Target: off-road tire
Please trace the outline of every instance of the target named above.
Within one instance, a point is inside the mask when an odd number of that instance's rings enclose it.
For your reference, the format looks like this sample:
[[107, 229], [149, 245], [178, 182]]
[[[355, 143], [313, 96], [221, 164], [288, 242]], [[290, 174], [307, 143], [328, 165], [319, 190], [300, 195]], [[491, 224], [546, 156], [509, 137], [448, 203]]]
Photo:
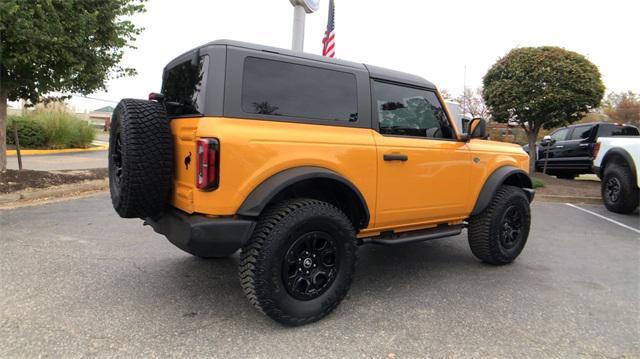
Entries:
[[[271, 318], [285, 325], [295, 326], [314, 322], [324, 317], [334, 310], [345, 297], [352, 282], [356, 260], [356, 238], [353, 226], [345, 214], [331, 204], [311, 199], [294, 199], [280, 203], [269, 208], [260, 216], [257, 226], [247, 244], [243, 247], [239, 267], [239, 274], [241, 285], [246, 296], [253, 306]], [[322, 231], [332, 236], [337, 246], [336, 262], [338, 270], [333, 280], [323, 292], [313, 299], [303, 300], [295, 297], [285, 285], [283, 277], [285, 255], [298, 238], [314, 231]]]
[[[638, 206], [640, 199], [640, 192], [634, 178], [630, 168], [613, 163], [605, 167], [603, 178], [601, 182], [601, 192], [603, 201], [607, 209], [613, 212], [625, 214], [632, 213]], [[612, 196], [608, 193], [608, 186], [612, 181], [616, 181], [619, 187], [619, 192], [616, 198]]]
[[166, 207], [170, 200], [173, 172], [173, 141], [170, 129], [169, 119], [163, 106], [157, 102], [133, 99], [123, 99], [118, 104], [113, 113], [110, 131], [109, 162], [109, 170], [110, 190], [113, 207], [122, 218], [138, 218], [157, 217]]
[[[499, 187], [489, 205], [481, 213], [470, 218], [468, 229], [468, 241], [472, 252], [477, 258], [486, 263], [496, 265], [502, 265], [511, 263], [516, 259], [523, 249], [526, 243], [528, 237], [530, 225], [530, 208], [528, 199], [523, 190], [517, 187], [504, 185]], [[522, 236], [517, 239], [511, 248], [507, 248], [501, 239], [505, 215], [512, 207], [519, 212], [522, 218], [522, 225], [520, 229]]]

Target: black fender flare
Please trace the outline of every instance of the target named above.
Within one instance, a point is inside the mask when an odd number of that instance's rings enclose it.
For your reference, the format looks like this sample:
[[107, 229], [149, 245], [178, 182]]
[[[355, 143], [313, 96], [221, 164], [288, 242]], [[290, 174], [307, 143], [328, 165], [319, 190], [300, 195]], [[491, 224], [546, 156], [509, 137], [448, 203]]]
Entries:
[[364, 216], [360, 228], [367, 228], [370, 218], [370, 213], [365, 198], [353, 183], [339, 174], [326, 168], [311, 166], [303, 166], [288, 169], [277, 173], [273, 175], [254, 188], [244, 201], [237, 212], [237, 215], [248, 217], [258, 217], [274, 197], [279, 193], [294, 184], [305, 180], [321, 178], [335, 181], [347, 187], [355, 196], [360, 203]]
[[619, 147], [615, 147], [608, 150], [603, 159], [601, 163], [599, 176], [602, 178], [603, 177], [605, 168], [609, 159], [614, 156], [621, 156], [625, 160], [632, 172], [632, 175], [635, 180], [637, 178], [637, 174], [634, 162], [631, 156], [625, 149]]
[[495, 170], [488, 178], [484, 184], [479, 194], [474, 208], [471, 215], [476, 215], [483, 211], [487, 207], [494, 196], [499, 186], [508, 181], [511, 184], [517, 185], [524, 190], [530, 202], [533, 200], [534, 194], [533, 185], [529, 176], [525, 171], [513, 166], [502, 166]]

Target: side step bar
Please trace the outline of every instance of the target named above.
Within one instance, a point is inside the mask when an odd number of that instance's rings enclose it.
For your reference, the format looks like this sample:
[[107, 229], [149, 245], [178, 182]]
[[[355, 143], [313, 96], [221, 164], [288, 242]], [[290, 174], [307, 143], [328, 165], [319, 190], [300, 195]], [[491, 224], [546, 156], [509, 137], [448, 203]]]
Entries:
[[447, 225], [443, 225], [433, 228], [426, 229], [407, 232], [395, 233], [386, 233], [380, 236], [375, 237], [363, 238], [361, 240], [361, 244], [372, 244], [389, 245], [410, 243], [430, 240], [440, 238], [459, 235], [464, 227], [463, 224], [451, 226]]

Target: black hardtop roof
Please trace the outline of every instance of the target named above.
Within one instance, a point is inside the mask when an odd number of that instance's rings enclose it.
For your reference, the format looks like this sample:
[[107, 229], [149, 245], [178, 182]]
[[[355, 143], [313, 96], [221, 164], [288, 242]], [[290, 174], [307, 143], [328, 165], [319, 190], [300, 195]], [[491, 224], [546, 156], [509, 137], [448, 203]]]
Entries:
[[[219, 45], [230, 46], [258, 51], [270, 52], [292, 57], [332, 64], [368, 71], [371, 77], [386, 80], [403, 83], [426, 88], [435, 89], [435, 85], [429, 81], [418, 76], [402, 72], [365, 64], [311, 54], [257, 44], [231, 40], [222, 39], [210, 42], [199, 47], [197, 49], [215, 45]], [[194, 49], [186, 53], [196, 50]]]

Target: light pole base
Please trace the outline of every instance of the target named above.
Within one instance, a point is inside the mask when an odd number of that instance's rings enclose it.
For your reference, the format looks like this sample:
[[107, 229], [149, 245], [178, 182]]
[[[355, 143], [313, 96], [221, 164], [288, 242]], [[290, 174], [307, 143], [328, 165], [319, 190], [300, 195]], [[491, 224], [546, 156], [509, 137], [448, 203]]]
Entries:
[[305, 21], [306, 13], [304, 7], [300, 5], [296, 5], [294, 8], [294, 18], [293, 22], [292, 43], [292, 50], [295, 51], [304, 52], [304, 41], [305, 25]]

